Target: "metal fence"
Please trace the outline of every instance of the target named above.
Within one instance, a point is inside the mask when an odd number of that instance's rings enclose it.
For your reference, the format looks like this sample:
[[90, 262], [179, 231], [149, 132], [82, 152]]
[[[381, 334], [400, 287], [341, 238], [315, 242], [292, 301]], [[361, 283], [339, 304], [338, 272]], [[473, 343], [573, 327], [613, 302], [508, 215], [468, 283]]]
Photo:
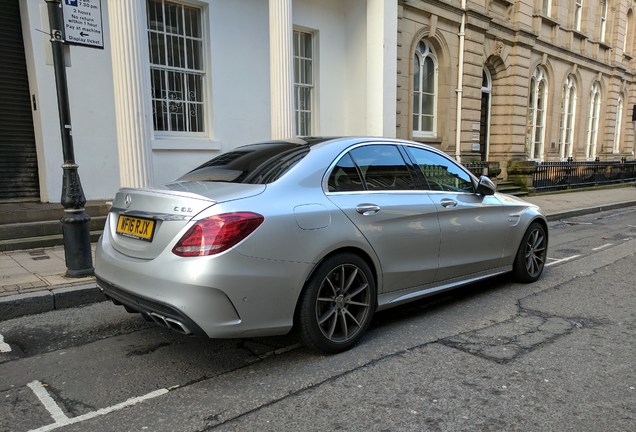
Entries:
[[482, 161], [484, 162], [473, 162], [465, 163], [463, 164], [466, 169], [467, 169], [473, 174], [478, 177], [479, 177], [485, 172], [487, 172], [488, 168], [488, 162]]
[[538, 163], [533, 174], [533, 186], [537, 192], [542, 192], [566, 189], [579, 188], [636, 181], [636, 161], [606, 162], [599, 161], [589, 162], [582, 162], [566, 161], [564, 162], [546, 162]]

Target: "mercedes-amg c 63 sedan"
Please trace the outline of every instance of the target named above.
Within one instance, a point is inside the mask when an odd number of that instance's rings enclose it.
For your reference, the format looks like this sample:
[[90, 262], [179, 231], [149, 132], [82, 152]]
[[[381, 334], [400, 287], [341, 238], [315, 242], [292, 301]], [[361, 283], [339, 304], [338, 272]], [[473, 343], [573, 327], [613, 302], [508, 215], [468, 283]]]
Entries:
[[358, 342], [369, 325], [374, 312], [510, 271], [519, 282], [532, 282], [540, 277], [546, 260], [548, 237], [546, 219], [538, 207], [514, 197], [496, 193], [493, 183], [486, 177], [477, 178], [442, 152], [431, 147], [408, 141], [377, 138], [311, 138], [246, 145], [214, 158], [169, 184], [145, 189], [121, 188], [115, 198], [96, 252], [97, 286], [115, 303], [180, 333], [227, 338], [285, 334], [294, 328], [303, 344], [315, 350], [331, 353], [346, 350]]

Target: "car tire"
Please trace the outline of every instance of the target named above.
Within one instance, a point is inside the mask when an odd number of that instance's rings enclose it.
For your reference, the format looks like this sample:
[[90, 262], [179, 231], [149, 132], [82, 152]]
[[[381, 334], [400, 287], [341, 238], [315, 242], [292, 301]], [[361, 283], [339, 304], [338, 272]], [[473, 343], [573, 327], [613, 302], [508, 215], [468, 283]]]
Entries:
[[296, 333], [303, 344], [312, 350], [331, 354], [348, 350], [358, 342], [370, 325], [376, 303], [376, 290], [374, 278], [368, 265], [361, 257], [350, 253], [342, 253], [329, 257], [320, 263], [306, 284], [300, 297], [295, 320]]
[[547, 256], [548, 239], [546, 230], [542, 224], [534, 221], [526, 231], [517, 252], [513, 267], [513, 274], [516, 280], [523, 283], [530, 283], [536, 281], [540, 276], [543, 270]]

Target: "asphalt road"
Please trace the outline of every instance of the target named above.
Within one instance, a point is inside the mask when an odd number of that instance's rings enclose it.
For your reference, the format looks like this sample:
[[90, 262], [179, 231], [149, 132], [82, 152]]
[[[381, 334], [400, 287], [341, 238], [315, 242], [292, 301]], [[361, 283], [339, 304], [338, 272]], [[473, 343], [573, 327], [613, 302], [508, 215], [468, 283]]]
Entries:
[[0, 431], [56, 430], [73, 431], [268, 431], [291, 430], [402, 431], [634, 431], [636, 425], [636, 209], [628, 208], [551, 223], [549, 261], [542, 279], [531, 285], [516, 284], [503, 277], [377, 314], [369, 332], [360, 345], [348, 352], [333, 356], [316, 355], [297, 345], [293, 336], [239, 340], [208, 340], [182, 336], [153, 326], [111, 304], [105, 303], [0, 322]]

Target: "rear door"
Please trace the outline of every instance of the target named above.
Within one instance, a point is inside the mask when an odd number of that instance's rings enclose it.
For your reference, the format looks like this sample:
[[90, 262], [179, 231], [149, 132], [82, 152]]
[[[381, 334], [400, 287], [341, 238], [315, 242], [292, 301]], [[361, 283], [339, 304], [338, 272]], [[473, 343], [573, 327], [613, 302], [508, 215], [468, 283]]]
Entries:
[[377, 254], [382, 267], [384, 292], [410, 288], [433, 282], [437, 271], [440, 242], [440, 231], [436, 213], [436, 206], [426, 192], [417, 189], [417, 180], [396, 146], [383, 144], [367, 144], [353, 149], [341, 157], [328, 178], [328, 198], [340, 208], [362, 233]]
[[504, 247], [508, 239], [510, 225], [501, 202], [493, 196], [484, 196], [476, 193], [475, 186], [471, 177], [463, 168], [445, 156], [426, 149], [411, 147], [406, 147], [407, 152], [426, 179], [429, 189], [429, 195], [436, 208], [440, 224], [441, 236], [439, 267], [436, 280], [441, 281], [465, 276], [503, 266]]

